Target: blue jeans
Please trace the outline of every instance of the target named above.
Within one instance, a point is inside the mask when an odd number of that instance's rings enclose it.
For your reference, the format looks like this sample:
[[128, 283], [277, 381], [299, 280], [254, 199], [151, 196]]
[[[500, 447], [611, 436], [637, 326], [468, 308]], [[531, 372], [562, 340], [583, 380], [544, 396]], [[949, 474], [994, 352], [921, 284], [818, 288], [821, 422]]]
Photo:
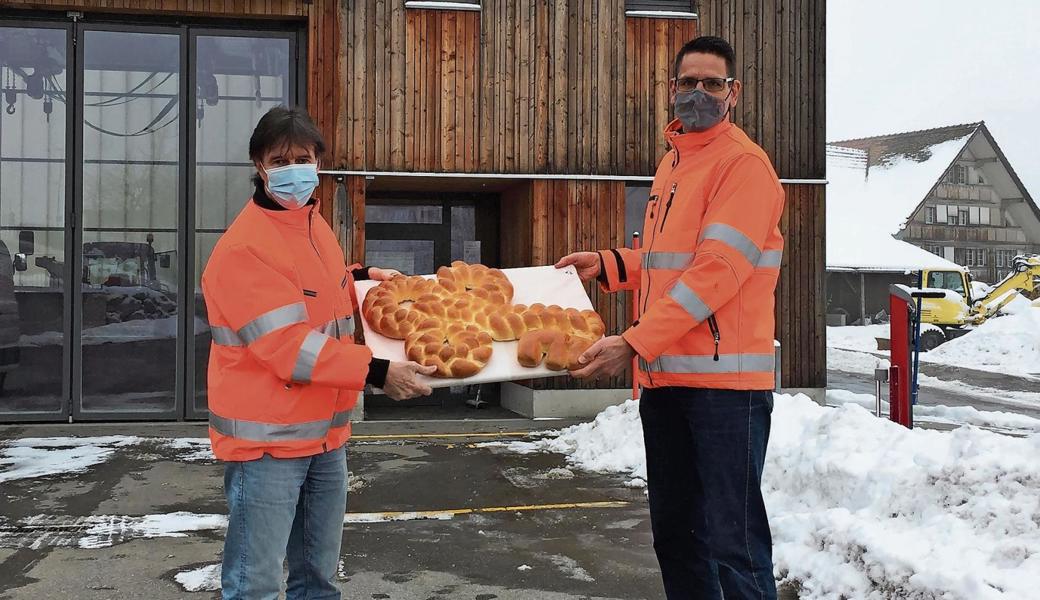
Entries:
[[772, 413], [772, 392], [676, 388], [644, 389], [639, 405], [647, 456], [649, 506], [655, 547], [668, 600], [730, 600], [775, 600], [777, 595], [773, 573], [771, 536], [761, 492], [761, 482]]
[[286, 599], [338, 599], [342, 596], [334, 584], [337, 573], [346, 507], [347, 485], [346, 449], [340, 449], [304, 458], [280, 459], [265, 455], [258, 460], [225, 463], [225, 492], [230, 512], [222, 564], [222, 590], [224, 599], [268, 600], [278, 598], [283, 575], [283, 562], [287, 557], [289, 569]]

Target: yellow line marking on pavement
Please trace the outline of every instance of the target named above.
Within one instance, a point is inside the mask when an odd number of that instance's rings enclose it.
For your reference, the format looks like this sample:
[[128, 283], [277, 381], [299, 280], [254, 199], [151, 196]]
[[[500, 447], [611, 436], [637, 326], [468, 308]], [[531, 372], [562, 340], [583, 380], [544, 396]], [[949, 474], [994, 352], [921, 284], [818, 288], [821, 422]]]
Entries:
[[425, 520], [447, 520], [457, 516], [471, 514], [538, 511], [609, 508], [624, 508], [631, 505], [626, 501], [597, 501], [593, 502], [562, 503], [550, 504], [468, 508], [416, 511], [392, 511], [361, 513], [347, 513], [345, 523], [370, 523], [396, 521]]
[[469, 438], [478, 437], [525, 437], [537, 432], [522, 431], [524, 432], [491, 432], [469, 433], [417, 434], [390, 434], [352, 435], [350, 439], [362, 441], [371, 440], [417, 439]]

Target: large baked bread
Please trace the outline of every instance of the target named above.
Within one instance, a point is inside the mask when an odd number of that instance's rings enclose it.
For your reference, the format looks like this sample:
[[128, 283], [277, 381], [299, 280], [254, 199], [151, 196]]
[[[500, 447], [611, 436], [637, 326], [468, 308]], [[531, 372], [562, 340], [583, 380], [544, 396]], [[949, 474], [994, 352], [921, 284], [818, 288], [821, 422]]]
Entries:
[[439, 268], [436, 281], [419, 277], [399, 277], [381, 283], [369, 291], [362, 306], [362, 312], [371, 329], [387, 337], [405, 340], [405, 351], [408, 359], [424, 365], [436, 365], [436, 377], [461, 378], [472, 376], [484, 368], [491, 357], [493, 341], [518, 341], [517, 360], [524, 367], [536, 367], [544, 362], [547, 368], [557, 371], [577, 368], [579, 355], [604, 334], [605, 324], [595, 311], [536, 304], [529, 306], [512, 304], [513, 286], [500, 270], [455, 261], [450, 267]]

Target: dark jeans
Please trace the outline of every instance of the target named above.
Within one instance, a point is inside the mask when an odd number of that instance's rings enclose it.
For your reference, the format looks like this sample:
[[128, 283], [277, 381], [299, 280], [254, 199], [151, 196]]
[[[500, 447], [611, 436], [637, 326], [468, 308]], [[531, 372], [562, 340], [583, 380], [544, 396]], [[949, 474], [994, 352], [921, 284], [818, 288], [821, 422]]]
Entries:
[[772, 541], [760, 487], [770, 427], [773, 398], [771, 392], [676, 388], [644, 389], [639, 405], [647, 456], [649, 502], [654, 542], [668, 599], [727, 600], [773, 600], [777, 597], [772, 564]]

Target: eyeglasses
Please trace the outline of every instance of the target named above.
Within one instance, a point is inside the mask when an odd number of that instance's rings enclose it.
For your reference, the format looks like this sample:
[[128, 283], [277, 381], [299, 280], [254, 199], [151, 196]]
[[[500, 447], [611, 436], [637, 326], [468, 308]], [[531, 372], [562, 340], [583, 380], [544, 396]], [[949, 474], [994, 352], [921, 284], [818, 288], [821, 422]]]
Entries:
[[674, 78], [670, 81], [675, 85], [677, 90], [683, 92], [687, 92], [695, 90], [699, 84], [703, 83], [703, 89], [708, 92], [720, 92], [725, 90], [727, 86], [735, 80], [733, 77], [723, 78], [712, 77], [700, 79], [692, 77], [682, 77], [680, 78]]

